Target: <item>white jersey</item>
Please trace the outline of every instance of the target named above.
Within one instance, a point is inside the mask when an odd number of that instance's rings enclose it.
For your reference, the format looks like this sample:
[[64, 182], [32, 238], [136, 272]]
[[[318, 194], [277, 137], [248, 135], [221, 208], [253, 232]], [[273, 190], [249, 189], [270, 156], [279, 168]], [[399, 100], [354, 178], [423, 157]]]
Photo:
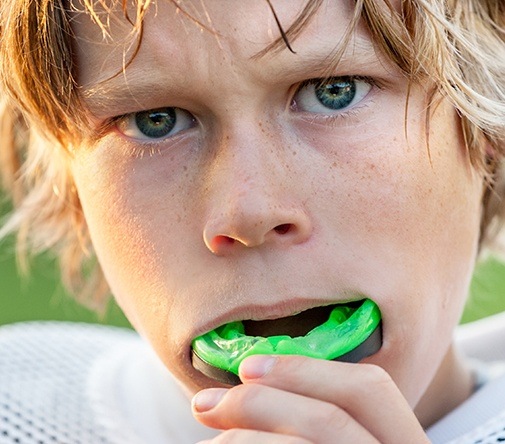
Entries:
[[[112, 327], [72, 323], [46, 322], [28, 322], [0, 327], [0, 444], [191, 444], [215, 436], [216, 432], [201, 426], [191, 415], [189, 400], [145, 342], [133, 331]], [[505, 377], [491, 378], [491, 380], [465, 402], [427, 431], [432, 443], [489, 444], [505, 442]], [[495, 348], [478, 346], [482, 334], [472, 334], [463, 337], [463, 347], [484, 362], [497, 353]], [[487, 338], [496, 337], [496, 330], [484, 329]], [[492, 325], [505, 329], [504, 318]], [[497, 354], [505, 353], [505, 340], [502, 349]]]
[[200, 425], [191, 415], [189, 400], [148, 346], [135, 332], [126, 329], [76, 323], [30, 322], [0, 327], [0, 444], [191, 444], [210, 437], [217, 433]]
[[428, 435], [434, 443], [468, 444], [492, 444], [505, 443], [505, 312], [459, 327], [456, 333], [456, 342], [465, 354], [474, 360], [474, 366], [481, 381], [481, 388], [477, 391], [467, 400], [431, 427], [428, 431]]

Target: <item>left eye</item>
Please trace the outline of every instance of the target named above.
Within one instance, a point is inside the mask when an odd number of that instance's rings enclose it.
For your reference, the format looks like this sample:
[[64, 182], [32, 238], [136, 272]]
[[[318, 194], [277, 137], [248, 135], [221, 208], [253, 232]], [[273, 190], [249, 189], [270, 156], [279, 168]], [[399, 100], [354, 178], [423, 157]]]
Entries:
[[123, 116], [117, 124], [118, 130], [125, 135], [134, 139], [141, 140], [153, 140], [167, 138], [194, 126], [196, 121], [194, 117], [189, 112], [179, 108], [170, 107], [166, 107], [133, 113]]
[[327, 79], [314, 79], [304, 82], [297, 91], [293, 99], [295, 110], [312, 113], [335, 114], [333, 111], [343, 111], [354, 106], [366, 97], [372, 87], [372, 82], [363, 79], [347, 76], [343, 77], [334, 77]]

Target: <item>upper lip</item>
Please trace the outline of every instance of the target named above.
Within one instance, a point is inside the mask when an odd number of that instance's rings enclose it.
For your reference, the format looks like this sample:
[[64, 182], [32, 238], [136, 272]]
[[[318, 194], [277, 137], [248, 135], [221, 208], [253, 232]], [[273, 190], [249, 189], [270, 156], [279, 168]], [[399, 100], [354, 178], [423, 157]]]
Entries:
[[234, 321], [253, 320], [253, 321], [268, 320], [273, 320], [296, 315], [304, 311], [319, 307], [346, 303], [363, 299], [363, 296], [356, 295], [355, 297], [351, 297], [344, 299], [318, 299], [296, 298], [286, 300], [273, 304], [252, 304], [235, 307], [204, 324], [199, 328], [195, 337], [210, 331], [218, 327]]

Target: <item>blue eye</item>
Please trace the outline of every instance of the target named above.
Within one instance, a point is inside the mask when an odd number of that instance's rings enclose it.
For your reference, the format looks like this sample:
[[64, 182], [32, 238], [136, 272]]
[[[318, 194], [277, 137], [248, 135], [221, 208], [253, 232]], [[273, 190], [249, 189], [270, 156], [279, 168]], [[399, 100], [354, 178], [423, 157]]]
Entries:
[[372, 87], [372, 82], [363, 79], [346, 76], [347, 77], [335, 77], [324, 80], [319, 79], [315, 79], [304, 82], [297, 91], [294, 97], [294, 103], [296, 110], [311, 113], [336, 114], [335, 111], [343, 111], [359, 103], [368, 94]]
[[179, 108], [169, 107], [161, 108], [132, 113], [122, 117], [118, 122], [117, 127], [121, 133], [131, 138], [139, 140], [144, 140], [163, 139], [174, 135], [195, 125], [195, 118], [188, 112]]
[[164, 109], [135, 113], [135, 123], [140, 132], [146, 136], [152, 138], [158, 138], [167, 136], [173, 129], [176, 123], [176, 114], [173, 108]]

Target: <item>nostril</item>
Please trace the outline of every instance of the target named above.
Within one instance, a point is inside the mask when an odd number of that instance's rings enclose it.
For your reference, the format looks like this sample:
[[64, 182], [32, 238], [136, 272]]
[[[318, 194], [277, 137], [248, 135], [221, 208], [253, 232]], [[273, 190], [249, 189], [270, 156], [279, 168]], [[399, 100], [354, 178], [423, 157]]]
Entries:
[[274, 229], [275, 232], [282, 235], [287, 234], [292, 228], [292, 224], [283, 224], [276, 226]]
[[221, 235], [219, 235], [214, 238], [213, 242], [215, 246], [228, 245], [230, 245], [234, 243], [236, 241], [232, 238], [227, 236]]

